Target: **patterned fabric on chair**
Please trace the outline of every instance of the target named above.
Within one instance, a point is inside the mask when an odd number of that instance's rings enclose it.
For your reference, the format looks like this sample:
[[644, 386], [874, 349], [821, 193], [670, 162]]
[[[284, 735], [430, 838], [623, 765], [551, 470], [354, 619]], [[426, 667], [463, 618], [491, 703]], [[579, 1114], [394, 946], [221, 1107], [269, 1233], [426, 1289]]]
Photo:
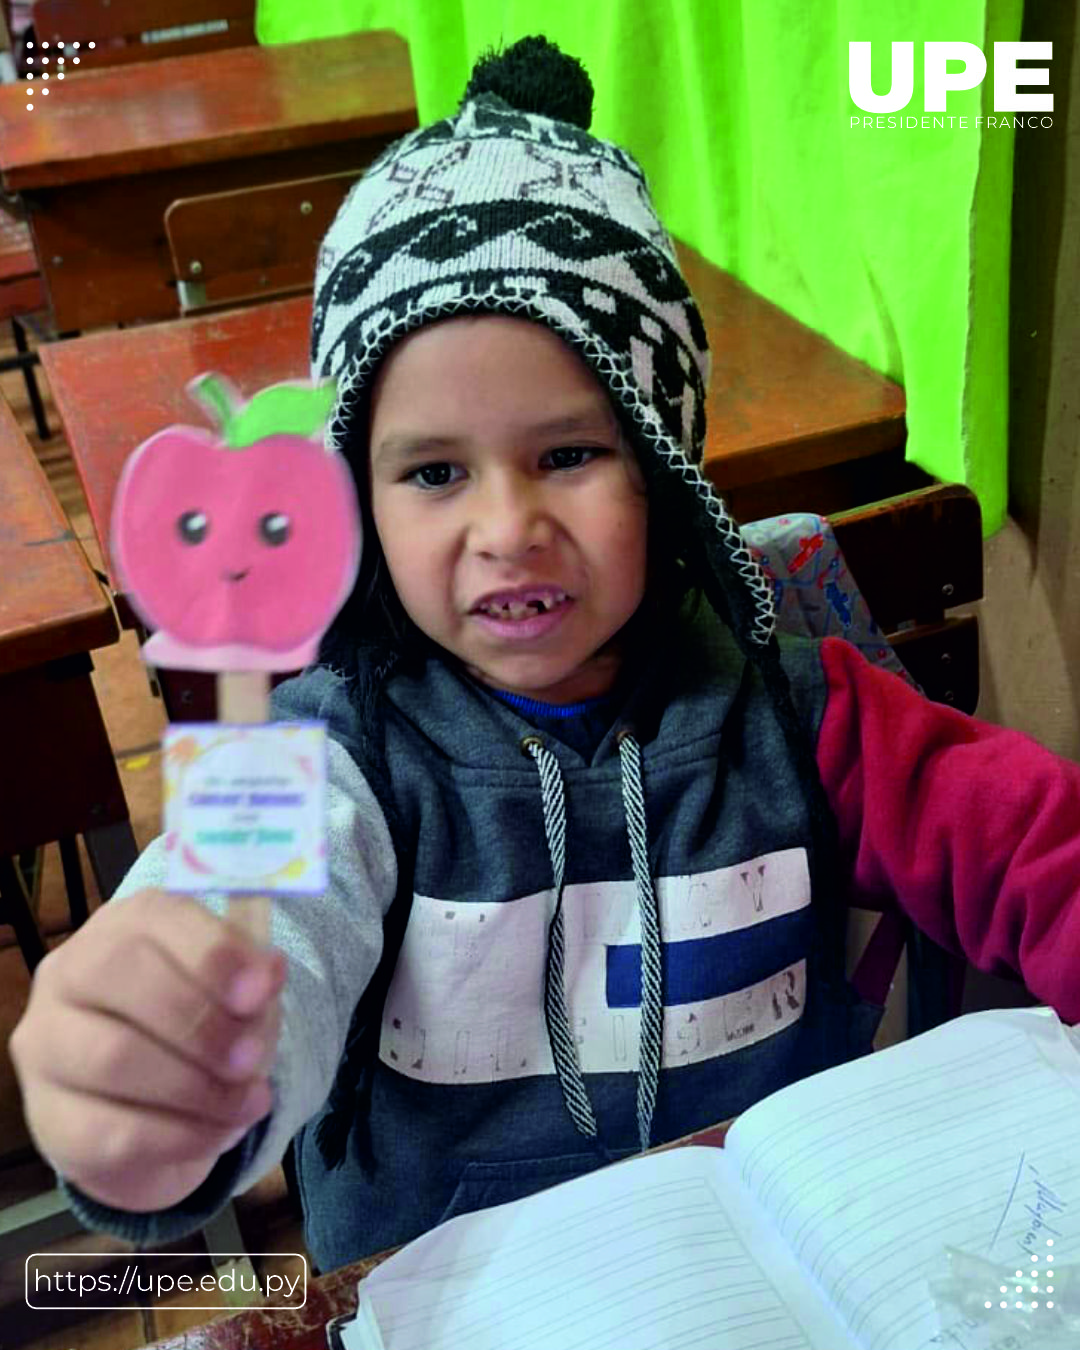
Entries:
[[854, 644], [867, 659], [888, 669], [915, 687], [919, 687], [902, 665], [870, 613], [863, 596], [847, 568], [828, 519], [814, 513], [793, 513], [741, 525], [743, 536], [772, 583], [778, 628], [790, 634], [815, 637], [838, 636]]

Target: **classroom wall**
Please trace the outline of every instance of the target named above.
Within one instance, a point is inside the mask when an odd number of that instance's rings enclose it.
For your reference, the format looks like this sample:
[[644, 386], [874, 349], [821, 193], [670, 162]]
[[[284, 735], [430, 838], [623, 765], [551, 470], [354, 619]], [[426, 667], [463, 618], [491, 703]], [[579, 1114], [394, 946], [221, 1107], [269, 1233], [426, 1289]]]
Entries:
[[[984, 543], [985, 597], [979, 608], [981, 646], [979, 715], [995, 723], [1026, 731], [1055, 752], [1080, 762], [1080, 321], [1080, 28], [1077, 0], [1055, 0], [1054, 5], [1039, 6], [1037, 34], [1024, 31], [1022, 39], [1052, 40], [1055, 99], [1053, 134], [1018, 135], [1015, 154], [1010, 313], [1009, 513], [1004, 527]], [[965, 1010], [1018, 1003], [1016, 986], [970, 971], [965, 992]]]
[[1035, 5], [1039, 39], [1054, 41], [1054, 131], [1017, 134], [1015, 158], [1010, 340], [1009, 517], [1004, 528], [985, 543], [986, 584], [980, 619], [983, 644], [979, 714], [995, 722], [1024, 730], [1060, 754], [1080, 761], [1080, 321], [1080, 32], [1077, 0]]

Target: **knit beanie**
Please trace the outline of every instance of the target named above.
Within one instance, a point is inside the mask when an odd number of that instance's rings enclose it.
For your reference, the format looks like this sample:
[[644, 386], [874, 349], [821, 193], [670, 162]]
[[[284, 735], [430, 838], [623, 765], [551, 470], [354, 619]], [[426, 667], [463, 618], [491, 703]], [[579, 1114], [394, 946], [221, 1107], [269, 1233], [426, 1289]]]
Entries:
[[[819, 875], [831, 853], [832, 821], [808, 738], [800, 726], [778, 654], [771, 586], [720, 498], [702, 473], [709, 356], [704, 324], [679, 268], [671, 239], [656, 214], [642, 169], [627, 151], [589, 133], [594, 90], [582, 65], [539, 36], [478, 60], [456, 114], [411, 133], [385, 150], [353, 188], [324, 239], [317, 261], [311, 351], [313, 378], [336, 380], [337, 398], [327, 429], [327, 445], [349, 459], [359, 483], [365, 481], [368, 394], [382, 360], [396, 342], [422, 326], [447, 317], [486, 313], [540, 322], [572, 346], [606, 389], [631, 440], [647, 483], [651, 509], [678, 523], [680, 545], [704, 594], [763, 677], [807, 790]], [[341, 1105], [355, 1064], [340, 1071], [331, 1104]], [[843, 941], [834, 914], [830, 943]]]
[[569, 342], [604, 385], [630, 432], [649, 485], [701, 544], [723, 591], [724, 616], [743, 640], [763, 645], [774, 629], [772, 589], [723, 504], [702, 473], [709, 356], [704, 324], [677, 265], [673, 246], [653, 207], [643, 172], [628, 151], [589, 134], [593, 88], [583, 67], [540, 36], [478, 61], [457, 114], [409, 134], [383, 152], [349, 194], [322, 244], [317, 263], [312, 334], [312, 372], [315, 379], [335, 378], [339, 392], [327, 429], [327, 445], [353, 459], [366, 452], [365, 393], [392, 344], [423, 325], [454, 315], [490, 313], [532, 319]]

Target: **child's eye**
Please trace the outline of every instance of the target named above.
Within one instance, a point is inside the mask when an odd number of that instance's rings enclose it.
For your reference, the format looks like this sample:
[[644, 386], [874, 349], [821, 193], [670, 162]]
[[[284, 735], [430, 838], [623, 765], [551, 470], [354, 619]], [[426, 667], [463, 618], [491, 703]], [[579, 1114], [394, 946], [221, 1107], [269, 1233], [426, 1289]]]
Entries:
[[577, 468], [587, 461], [584, 457], [594, 458], [605, 453], [600, 447], [574, 446], [568, 446], [558, 448], [550, 452], [554, 467], [565, 469]]
[[[406, 474], [404, 481], [413, 481], [424, 491], [434, 491], [449, 486], [455, 480], [450, 477], [456, 466], [446, 462], [433, 462], [419, 467]], [[572, 470], [607, 452], [604, 447], [580, 446], [568, 446], [555, 448], [545, 456], [556, 470]]]
[[415, 480], [422, 488], [430, 490], [447, 486], [450, 480], [447, 476], [453, 467], [449, 463], [441, 462], [424, 465], [412, 471], [406, 475], [406, 481]]

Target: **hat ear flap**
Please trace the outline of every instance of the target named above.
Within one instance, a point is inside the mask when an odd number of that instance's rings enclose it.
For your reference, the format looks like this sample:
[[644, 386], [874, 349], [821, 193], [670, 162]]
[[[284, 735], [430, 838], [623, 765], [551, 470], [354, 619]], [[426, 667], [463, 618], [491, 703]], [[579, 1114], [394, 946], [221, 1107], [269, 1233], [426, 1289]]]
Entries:
[[649, 452], [638, 456], [647, 484], [651, 518], [660, 517], [664, 523], [664, 534], [677, 542], [677, 547], [716, 614], [730, 628], [745, 655], [767, 644], [775, 628], [775, 614], [770, 584], [735, 523], [709, 483], [694, 467], [684, 462], [681, 469]]
[[696, 518], [687, 524], [688, 550], [695, 555], [696, 569], [707, 597], [718, 615], [731, 629], [742, 651], [749, 656], [753, 648], [764, 646], [772, 636], [775, 625], [775, 616], [766, 580], [761, 575], [762, 588], [755, 587], [753, 574], [761, 571], [744, 542], [734, 551], [695, 492], [691, 508]]

